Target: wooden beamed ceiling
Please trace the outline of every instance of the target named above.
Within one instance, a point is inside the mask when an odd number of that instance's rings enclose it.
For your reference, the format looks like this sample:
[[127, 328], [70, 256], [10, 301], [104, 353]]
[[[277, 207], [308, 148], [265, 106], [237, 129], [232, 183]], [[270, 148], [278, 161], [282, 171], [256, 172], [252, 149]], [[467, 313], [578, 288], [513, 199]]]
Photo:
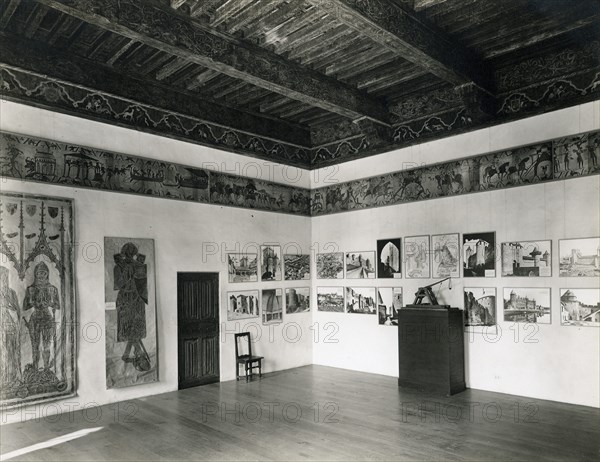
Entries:
[[600, 84], [600, 1], [596, 0], [250, 0], [4, 0], [0, 12], [0, 80], [3, 97], [22, 102], [306, 168], [319, 167], [599, 98]]

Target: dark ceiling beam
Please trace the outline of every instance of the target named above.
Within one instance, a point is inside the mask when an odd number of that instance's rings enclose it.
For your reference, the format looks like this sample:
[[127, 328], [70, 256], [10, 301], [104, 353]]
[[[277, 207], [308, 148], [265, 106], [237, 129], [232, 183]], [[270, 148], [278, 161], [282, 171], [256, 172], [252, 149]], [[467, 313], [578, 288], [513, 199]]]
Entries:
[[0, 29], [4, 29], [9, 22], [20, 3], [20, 0], [11, 0], [7, 2], [3, 2], [3, 6], [0, 10], [2, 14], [0, 18]]
[[364, 93], [314, 71], [286, 61], [278, 55], [240, 41], [230, 36], [211, 30], [204, 25], [156, 1], [118, 0], [37, 0], [42, 4], [73, 16], [98, 27], [133, 39], [176, 56], [296, 100], [354, 119], [366, 117], [379, 123], [388, 124], [389, 114], [384, 102], [370, 97]]
[[389, 49], [405, 59], [421, 66], [439, 78], [455, 85], [474, 84], [489, 92], [494, 91], [491, 72], [478, 56], [452, 39], [425, 18], [392, 0], [333, 0], [325, 2], [321, 0], [307, 0], [312, 4], [324, 10], [328, 10], [341, 22]]
[[221, 105], [189, 92], [174, 90], [170, 87], [134, 75], [130, 72], [118, 72], [112, 68], [95, 63], [91, 60], [56, 51], [39, 42], [16, 37], [0, 32], [0, 63], [13, 67], [88, 88], [176, 113], [184, 114], [217, 125], [302, 146], [310, 146], [310, 135], [308, 130], [298, 125]]

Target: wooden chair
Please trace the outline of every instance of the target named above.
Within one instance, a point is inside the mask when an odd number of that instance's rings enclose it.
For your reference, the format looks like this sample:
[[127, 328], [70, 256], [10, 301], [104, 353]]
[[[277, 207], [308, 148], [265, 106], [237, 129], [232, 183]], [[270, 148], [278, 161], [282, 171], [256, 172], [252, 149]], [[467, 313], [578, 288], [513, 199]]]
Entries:
[[[263, 356], [252, 356], [252, 344], [249, 331], [243, 333], [235, 334], [235, 344], [236, 366], [236, 380], [239, 380], [239, 366], [244, 364], [246, 381], [247, 383], [249, 378], [253, 373], [253, 369], [258, 368], [259, 372], [259, 377], [262, 377], [262, 364]], [[247, 350], [245, 350], [241, 349], [239, 343], [245, 341], [247, 345]], [[247, 354], [240, 354], [240, 352], [244, 353], [246, 351], [249, 353]]]

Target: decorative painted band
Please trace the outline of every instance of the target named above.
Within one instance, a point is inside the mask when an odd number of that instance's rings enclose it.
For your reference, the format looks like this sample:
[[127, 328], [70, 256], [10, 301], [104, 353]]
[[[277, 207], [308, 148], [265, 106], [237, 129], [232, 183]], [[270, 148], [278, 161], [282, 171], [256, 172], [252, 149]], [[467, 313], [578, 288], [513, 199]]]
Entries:
[[311, 215], [315, 216], [465, 194], [527, 185], [592, 175], [600, 173], [600, 130], [514, 148], [416, 168], [322, 187], [311, 191]]
[[239, 207], [306, 216], [310, 215], [310, 191], [307, 189], [200, 168], [186, 166], [178, 164], [87, 147], [12, 133], [0, 132], [0, 175], [21, 180], [100, 190], [143, 195], [202, 203]]

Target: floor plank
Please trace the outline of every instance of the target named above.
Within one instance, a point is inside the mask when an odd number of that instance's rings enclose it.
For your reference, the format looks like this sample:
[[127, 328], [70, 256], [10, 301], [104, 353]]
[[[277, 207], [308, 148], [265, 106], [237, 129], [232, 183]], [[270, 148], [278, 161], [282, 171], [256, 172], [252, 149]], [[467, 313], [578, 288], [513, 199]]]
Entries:
[[470, 389], [452, 397], [398, 389], [396, 378], [313, 365], [269, 374], [248, 383], [232, 381], [183, 390], [101, 407], [101, 417], [94, 420], [95, 412], [64, 414], [49, 421], [31, 421], [1, 426], [1, 454], [5, 454], [82, 430], [102, 428], [76, 439], [15, 457], [15, 461], [76, 461], [261, 460], [324, 460], [331, 461], [354, 460], [557, 460], [598, 460], [600, 456], [600, 413], [598, 409]]

